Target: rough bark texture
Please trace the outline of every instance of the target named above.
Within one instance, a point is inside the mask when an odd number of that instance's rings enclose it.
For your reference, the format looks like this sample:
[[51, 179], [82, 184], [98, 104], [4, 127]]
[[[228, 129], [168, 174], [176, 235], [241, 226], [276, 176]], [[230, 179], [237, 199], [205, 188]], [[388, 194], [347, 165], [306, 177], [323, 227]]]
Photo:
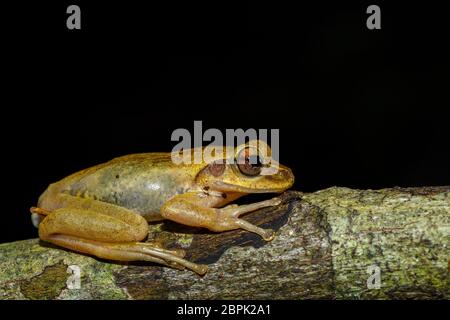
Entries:
[[[450, 187], [400, 188], [377, 190], [356, 190], [334, 187], [309, 194], [291, 191], [284, 194], [284, 202], [276, 208], [265, 209], [245, 216], [248, 221], [277, 230], [277, 237], [267, 244], [257, 236], [240, 230], [214, 234], [198, 229], [188, 228], [169, 222], [151, 225], [150, 239], [160, 241], [164, 246], [186, 248], [188, 260], [210, 264], [210, 270], [203, 278], [189, 271], [181, 271], [144, 263], [117, 264], [74, 253], [42, 243], [37, 239], [0, 244], [0, 298], [9, 299], [308, 299], [450, 299], [449, 261], [450, 255]], [[67, 288], [67, 267], [75, 264], [81, 269], [81, 289]], [[368, 289], [369, 268], [379, 269], [381, 288]]]

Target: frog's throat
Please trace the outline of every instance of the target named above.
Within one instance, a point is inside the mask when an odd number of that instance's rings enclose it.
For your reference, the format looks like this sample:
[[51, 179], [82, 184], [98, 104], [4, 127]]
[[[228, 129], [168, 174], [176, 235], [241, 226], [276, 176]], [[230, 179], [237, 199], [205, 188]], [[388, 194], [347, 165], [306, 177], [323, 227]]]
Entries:
[[225, 192], [227, 191], [232, 192], [253, 193], [277, 193], [285, 191], [289, 187], [283, 188], [271, 188], [267, 189], [261, 188], [250, 188], [237, 185], [229, 184], [221, 181], [218, 181], [214, 182], [214, 187], [218, 188], [220, 191]]

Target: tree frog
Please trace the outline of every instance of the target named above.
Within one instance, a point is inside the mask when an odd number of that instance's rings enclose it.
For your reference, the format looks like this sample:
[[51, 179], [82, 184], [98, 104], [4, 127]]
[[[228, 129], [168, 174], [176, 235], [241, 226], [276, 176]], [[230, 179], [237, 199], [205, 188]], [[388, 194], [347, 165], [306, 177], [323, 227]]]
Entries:
[[[257, 234], [269, 242], [275, 236], [272, 230], [260, 228], [240, 218], [244, 214], [261, 208], [278, 205], [281, 199], [276, 198], [245, 205], [228, 204], [244, 195], [256, 193], [279, 193], [291, 187], [294, 182], [294, 176], [290, 169], [274, 161], [250, 161], [253, 154], [257, 153], [248, 142], [233, 149], [233, 161], [226, 161], [224, 153], [222, 161], [207, 162], [203, 160], [195, 164], [184, 163], [176, 164], [172, 161], [173, 153], [145, 153], [122, 156], [105, 163], [80, 171], [50, 185], [39, 198], [37, 206], [30, 209], [33, 222], [38, 227], [40, 239], [71, 250], [110, 260], [121, 261], [149, 261], [179, 269], [189, 269], [201, 275], [207, 273], [207, 266], [193, 263], [184, 259], [184, 250], [167, 250], [156, 243], [142, 242], [148, 235], [148, 222], [168, 219], [185, 225], [206, 228], [217, 233], [240, 228]], [[259, 146], [264, 145], [271, 155], [270, 147], [261, 140], [256, 140]], [[199, 151], [193, 147], [192, 152]]]

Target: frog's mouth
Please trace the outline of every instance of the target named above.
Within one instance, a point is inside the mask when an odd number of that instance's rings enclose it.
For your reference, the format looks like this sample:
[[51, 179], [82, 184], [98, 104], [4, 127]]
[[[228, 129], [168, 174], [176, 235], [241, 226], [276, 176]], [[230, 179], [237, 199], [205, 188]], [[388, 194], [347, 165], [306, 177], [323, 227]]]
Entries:
[[226, 192], [232, 192], [253, 193], [280, 193], [288, 189], [290, 186], [283, 187], [281, 188], [254, 188], [246, 187], [238, 185], [231, 184], [220, 181], [216, 181], [214, 184], [215, 189], [219, 191]]

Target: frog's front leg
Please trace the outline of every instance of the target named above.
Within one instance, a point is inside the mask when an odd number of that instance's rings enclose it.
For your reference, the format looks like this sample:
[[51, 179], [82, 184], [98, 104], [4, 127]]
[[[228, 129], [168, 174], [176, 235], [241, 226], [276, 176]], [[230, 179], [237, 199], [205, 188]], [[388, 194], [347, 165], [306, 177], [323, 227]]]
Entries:
[[32, 208], [31, 212], [47, 216], [39, 224], [39, 235], [42, 240], [76, 251], [107, 259], [121, 261], [149, 261], [181, 269], [188, 268], [200, 274], [206, 273], [207, 267], [203, 265], [198, 265], [182, 259], [184, 252], [179, 250], [166, 250], [155, 244], [139, 242], [147, 237], [148, 231], [148, 223], [144, 218], [128, 209], [94, 200], [80, 199], [71, 196], [63, 195], [69, 199], [65, 202], [71, 206], [57, 209], [53, 211], [44, 210], [39, 208]]
[[246, 221], [238, 218], [240, 215], [257, 210], [261, 208], [278, 205], [281, 201], [279, 198], [275, 198], [251, 204], [238, 206], [234, 204], [221, 208], [214, 208], [202, 206], [201, 201], [198, 194], [194, 193], [186, 193], [175, 197], [165, 203], [161, 209], [161, 215], [165, 218], [183, 224], [196, 227], [203, 227], [216, 232], [238, 229], [240, 228], [257, 234], [267, 241], [273, 240], [274, 236], [273, 230], [260, 228]]

